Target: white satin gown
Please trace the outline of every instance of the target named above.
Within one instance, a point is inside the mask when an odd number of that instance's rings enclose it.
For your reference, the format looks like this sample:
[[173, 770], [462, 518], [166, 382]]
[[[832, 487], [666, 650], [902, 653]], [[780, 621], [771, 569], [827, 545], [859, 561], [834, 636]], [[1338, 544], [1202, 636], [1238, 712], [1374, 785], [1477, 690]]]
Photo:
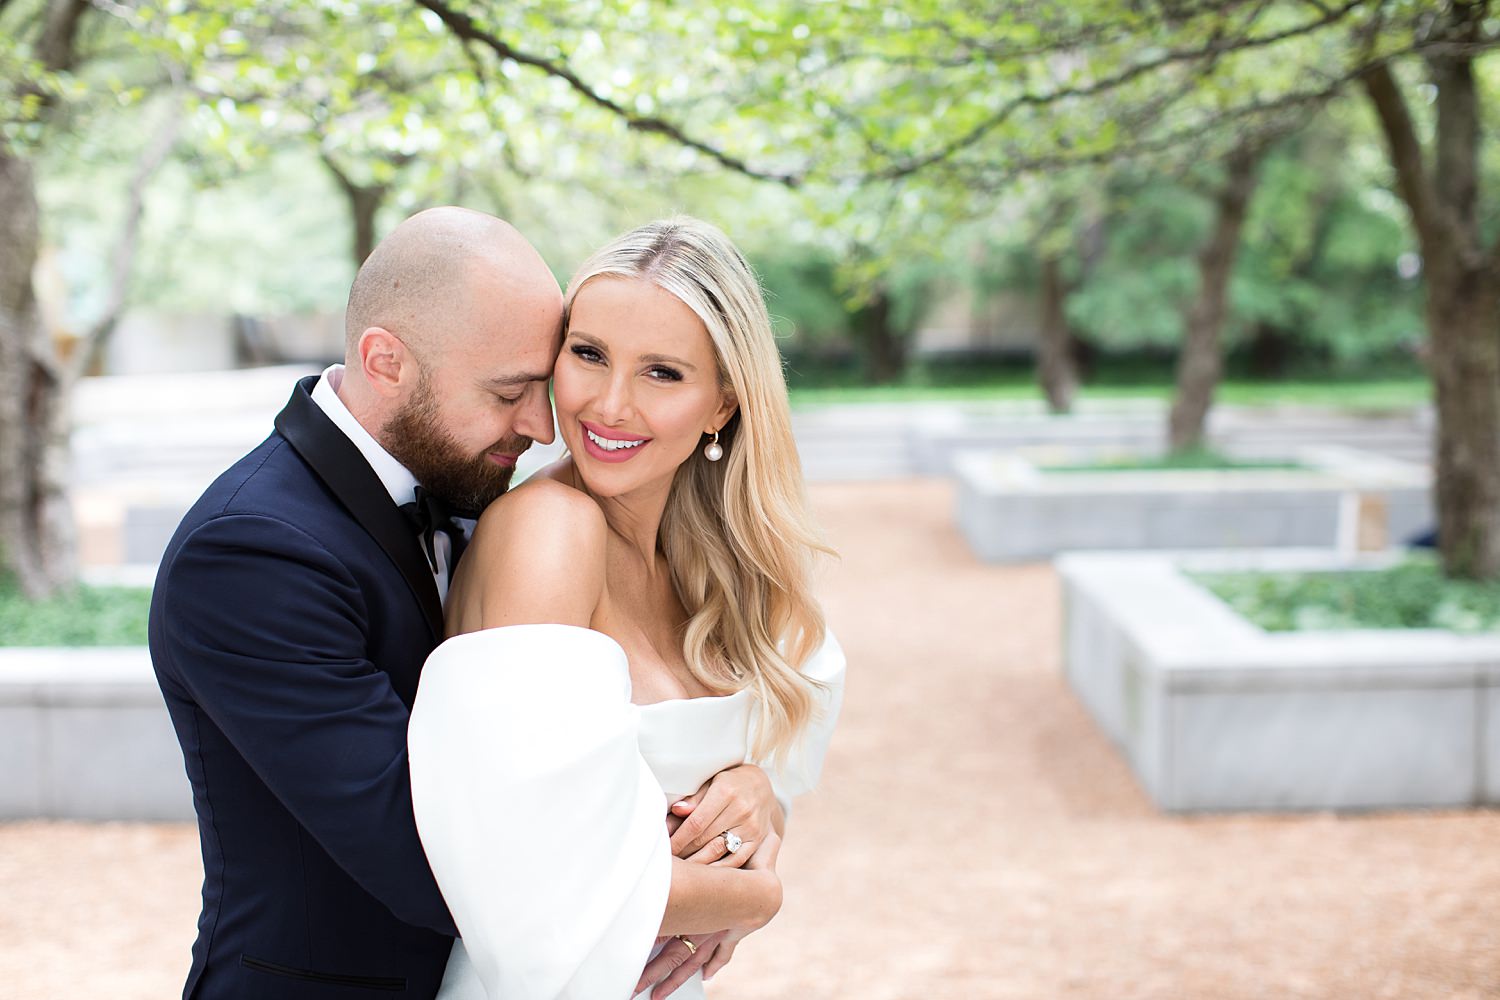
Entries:
[[[562, 625], [524, 625], [485, 630], [449, 638], [431, 654], [423, 670], [407, 736], [416, 823], [433, 872], [459, 930], [438, 1000], [627, 1000], [651, 954], [669, 893], [671, 857], [665, 822], [668, 803], [694, 792], [718, 771], [750, 760], [755, 708], [752, 692], [633, 705], [626, 653], [612, 638], [594, 630]], [[783, 807], [816, 784], [842, 699], [845, 658], [832, 634], [802, 670], [821, 684], [818, 715], [783, 767], [768, 772]], [[704, 997], [701, 976], [696, 976], [673, 995], [685, 1000]]]

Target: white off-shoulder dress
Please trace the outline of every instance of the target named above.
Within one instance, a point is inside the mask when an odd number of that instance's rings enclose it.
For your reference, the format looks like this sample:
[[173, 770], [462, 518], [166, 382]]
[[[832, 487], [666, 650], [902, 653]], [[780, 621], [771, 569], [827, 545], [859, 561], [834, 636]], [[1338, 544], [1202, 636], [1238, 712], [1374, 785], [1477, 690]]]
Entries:
[[[433, 652], [424, 667], [407, 737], [416, 823], [431, 867], [461, 935], [451, 956], [438, 1000], [627, 1000], [652, 950], [669, 895], [671, 857], [665, 819], [668, 802], [693, 793], [716, 772], [750, 760], [755, 710], [753, 692], [633, 705], [626, 653], [612, 638], [594, 630], [560, 625], [524, 625], [485, 630], [449, 638]], [[783, 767], [767, 770], [783, 807], [816, 784], [841, 703], [846, 660], [832, 634], [802, 670], [820, 684], [818, 715]], [[698, 976], [673, 994], [681, 1000], [704, 997]]]

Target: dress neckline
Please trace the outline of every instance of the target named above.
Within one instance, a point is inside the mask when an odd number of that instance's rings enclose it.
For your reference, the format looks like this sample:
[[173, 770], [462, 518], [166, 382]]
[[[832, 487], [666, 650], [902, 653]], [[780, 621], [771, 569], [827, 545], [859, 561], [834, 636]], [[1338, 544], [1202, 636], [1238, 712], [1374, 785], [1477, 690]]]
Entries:
[[724, 702], [748, 693], [751, 689], [747, 687], [725, 695], [709, 695], [693, 697], [670, 698], [646, 703], [633, 703], [637, 708], [644, 709], [656, 706], [679, 704], [687, 704], [697, 702]]

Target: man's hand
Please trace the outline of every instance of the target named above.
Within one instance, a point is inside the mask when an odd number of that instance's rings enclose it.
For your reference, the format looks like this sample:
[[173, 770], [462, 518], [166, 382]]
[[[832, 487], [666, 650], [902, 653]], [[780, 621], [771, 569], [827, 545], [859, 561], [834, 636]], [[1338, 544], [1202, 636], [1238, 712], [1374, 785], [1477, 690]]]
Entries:
[[663, 1000], [675, 991], [717, 955], [720, 945], [728, 935], [728, 930], [708, 935], [685, 935], [666, 938], [666, 945], [646, 966], [631, 995], [637, 995], [653, 983], [657, 984], [651, 994], [651, 1000]]
[[[671, 848], [674, 856], [698, 863], [732, 867], [741, 867], [777, 829], [782, 817], [768, 776], [757, 765], [745, 764], [719, 772], [694, 795], [672, 804], [669, 814], [680, 820], [671, 834]], [[728, 852], [724, 834], [731, 831], [741, 839], [741, 846], [735, 853]]]

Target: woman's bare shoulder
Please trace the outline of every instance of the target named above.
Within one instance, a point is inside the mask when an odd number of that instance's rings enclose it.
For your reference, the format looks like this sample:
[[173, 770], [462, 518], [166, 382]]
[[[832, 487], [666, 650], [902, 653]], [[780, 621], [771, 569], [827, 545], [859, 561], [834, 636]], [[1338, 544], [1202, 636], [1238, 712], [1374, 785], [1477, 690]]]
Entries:
[[484, 626], [533, 622], [553, 622], [587, 626], [603, 589], [607, 531], [602, 512], [592, 498], [564, 483], [535, 477], [493, 502], [481, 516], [463, 561], [473, 576], [473, 593], [481, 600]]
[[506, 549], [520, 548], [533, 553], [542, 548], [554, 549], [561, 544], [580, 556], [596, 550], [602, 559], [606, 527], [602, 511], [591, 497], [576, 489], [554, 479], [534, 476], [525, 483], [503, 495], [488, 507], [478, 521], [471, 544], [482, 550], [496, 546]]

